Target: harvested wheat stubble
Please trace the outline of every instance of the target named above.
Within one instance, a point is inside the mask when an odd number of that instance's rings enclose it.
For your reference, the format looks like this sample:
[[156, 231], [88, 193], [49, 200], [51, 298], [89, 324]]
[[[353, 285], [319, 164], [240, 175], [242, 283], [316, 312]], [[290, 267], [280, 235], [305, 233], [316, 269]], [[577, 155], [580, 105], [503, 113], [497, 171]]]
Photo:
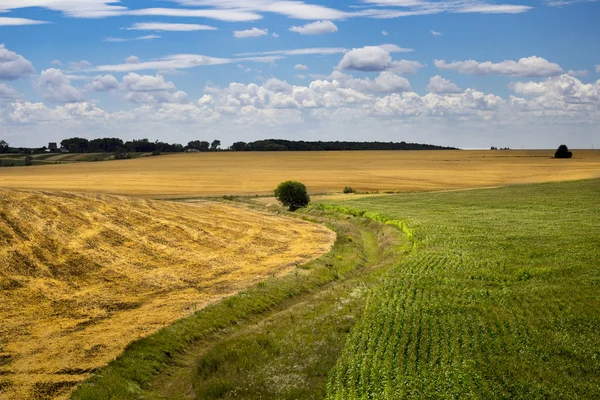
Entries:
[[18, 399], [65, 398], [76, 383], [90, 376], [93, 370], [104, 365], [120, 353], [128, 343], [153, 332], [225, 296], [232, 294], [269, 276], [288, 272], [298, 263], [304, 263], [329, 251], [335, 239], [335, 234], [322, 226], [218, 203], [206, 202], [192, 205], [112, 196], [32, 191], [0, 190], [0, 398]]
[[460, 189], [499, 186], [508, 184], [574, 180], [600, 177], [600, 150], [574, 150], [574, 158], [569, 160], [554, 160], [554, 150], [489, 151], [351, 151], [329, 152], [222, 152], [181, 154], [97, 163], [86, 163], [7, 168], [0, 169], [0, 187], [26, 189], [80, 191], [157, 198], [179, 198], [205, 196], [272, 194], [275, 187], [284, 180], [296, 180], [305, 184], [311, 193], [341, 192], [345, 185], [362, 192], [381, 191], [405, 192]]

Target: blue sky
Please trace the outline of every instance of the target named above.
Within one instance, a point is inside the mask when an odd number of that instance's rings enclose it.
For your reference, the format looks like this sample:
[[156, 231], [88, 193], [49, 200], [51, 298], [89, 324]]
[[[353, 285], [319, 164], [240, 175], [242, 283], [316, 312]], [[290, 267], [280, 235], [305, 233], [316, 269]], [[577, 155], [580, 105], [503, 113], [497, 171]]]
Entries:
[[572, 147], [600, 146], [600, 41], [600, 2], [569, 0], [507, 1], [461, 0], [355, 0], [351, 1], [229, 0], [0, 0], [0, 138], [14, 145], [40, 145], [72, 136], [115, 136], [177, 142], [219, 139], [225, 144], [268, 138], [315, 140], [367, 140], [428, 142], [470, 148], [503, 147], [554, 148], [563, 142]]

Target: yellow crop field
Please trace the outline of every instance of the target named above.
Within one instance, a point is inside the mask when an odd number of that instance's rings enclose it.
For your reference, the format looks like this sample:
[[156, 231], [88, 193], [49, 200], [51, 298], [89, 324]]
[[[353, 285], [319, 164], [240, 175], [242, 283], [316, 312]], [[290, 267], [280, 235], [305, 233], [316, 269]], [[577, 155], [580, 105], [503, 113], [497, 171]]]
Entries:
[[588, 178], [600, 176], [600, 151], [574, 151], [575, 157], [569, 160], [554, 160], [552, 151], [364, 151], [342, 152], [221, 153], [180, 154], [121, 161], [11, 168], [0, 168], [0, 187], [96, 192], [148, 197], [181, 197], [231, 195], [268, 194], [283, 180], [298, 180], [306, 184], [311, 193], [339, 192], [347, 185], [361, 191], [412, 191], [454, 189], [493, 186], [515, 183], [527, 183]]
[[[287, 273], [298, 263], [304, 263], [329, 251], [336, 235], [323, 226], [214, 202], [188, 204], [100, 195], [20, 190], [0, 190], [0, 398], [17, 399], [65, 398], [74, 384], [90, 376], [91, 372], [120, 354], [128, 343], [153, 332], [215, 301], [271, 276]], [[107, 176], [142, 163], [100, 163]], [[57, 182], [69, 183], [69, 178], [57, 174]], [[186, 158], [164, 157], [167, 164]], [[45, 172], [45, 167], [20, 173]], [[124, 182], [114, 190], [122, 190], [129, 186]], [[84, 175], [87, 166], [78, 165]]]

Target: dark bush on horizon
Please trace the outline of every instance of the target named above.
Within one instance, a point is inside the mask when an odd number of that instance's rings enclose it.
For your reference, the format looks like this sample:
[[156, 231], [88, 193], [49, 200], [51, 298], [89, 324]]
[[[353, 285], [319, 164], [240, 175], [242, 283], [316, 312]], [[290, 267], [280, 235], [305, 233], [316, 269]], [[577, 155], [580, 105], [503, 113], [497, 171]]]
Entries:
[[279, 201], [291, 211], [295, 211], [300, 208], [306, 207], [311, 201], [304, 184], [294, 181], [287, 181], [282, 183], [275, 189], [274, 194]]
[[352, 187], [348, 186], [346, 186], [345, 188], [344, 186], [343, 193], [346, 194], [356, 193], [356, 192]]
[[563, 144], [559, 146], [559, 147], [555, 153], [555, 158], [560, 159], [572, 158], [573, 155], [571, 151], [570, 152], [567, 146]]

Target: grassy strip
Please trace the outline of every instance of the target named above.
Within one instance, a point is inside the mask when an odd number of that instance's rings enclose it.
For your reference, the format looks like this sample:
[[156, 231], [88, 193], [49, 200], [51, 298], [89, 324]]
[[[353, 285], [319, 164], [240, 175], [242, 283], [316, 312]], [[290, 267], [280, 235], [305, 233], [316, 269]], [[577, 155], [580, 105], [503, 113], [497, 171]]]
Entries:
[[[147, 398], [166, 399], [192, 398], [207, 399], [316, 399], [325, 397], [329, 371], [334, 367], [347, 339], [350, 330], [362, 315], [370, 288], [376, 286], [381, 276], [396, 263], [402, 253], [410, 248], [410, 243], [401, 236], [396, 228], [378, 223], [351, 218], [345, 221], [348, 231], [344, 234], [356, 247], [364, 249], [362, 267], [351, 271], [322, 289], [289, 303], [285, 307], [268, 314], [255, 324], [251, 324], [228, 335], [224, 335], [213, 342], [190, 351], [193, 355], [182, 360], [185, 366], [178, 371], [167, 373], [168, 377], [155, 383], [156, 391]], [[350, 265], [357, 260], [343, 260]], [[173, 385], [173, 381], [179, 381], [179, 385]]]
[[[300, 266], [294, 273], [280, 278], [271, 278], [247, 290], [208, 307], [187, 318], [161, 330], [155, 334], [131, 344], [122, 355], [77, 388], [71, 398], [76, 399], [134, 399], [142, 397], [145, 388], [149, 387], [158, 373], [172, 363], [174, 356], [184, 351], [192, 344], [202, 341], [209, 341], [219, 337], [227, 330], [245, 323], [257, 320], [265, 313], [283, 305], [286, 301], [310, 292], [342, 277], [351, 271], [364, 265], [366, 258], [361, 239], [361, 231], [344, 221], [333, 221], [329, 226], [336, 231], [338, 238], [333, 248], [332, 252], [304, 266]], [[310, 218], [323, 222], [327, 220], [313, 212]], [[369, 222], [364, 222], [364, 229], [368, 228]]]
[[331, 377], [328, 389], [328, 400], [426, 398], [449, 399], [475, 398], [484, 399], [527, 399], [600, 398], [600, 295], [600, 209], [598, 199], [600, 180], [516, 186], [490, 190], [463, 192], [416, 194], [359, 200], [335, 205], [336, 209], [367, 210], [364, 215], [382, 215], [384, 219], [405, 221], [418, 232], [419, 246], [396, 267], [392, 269], [370, 295], [363, 319], [356, 325]]

